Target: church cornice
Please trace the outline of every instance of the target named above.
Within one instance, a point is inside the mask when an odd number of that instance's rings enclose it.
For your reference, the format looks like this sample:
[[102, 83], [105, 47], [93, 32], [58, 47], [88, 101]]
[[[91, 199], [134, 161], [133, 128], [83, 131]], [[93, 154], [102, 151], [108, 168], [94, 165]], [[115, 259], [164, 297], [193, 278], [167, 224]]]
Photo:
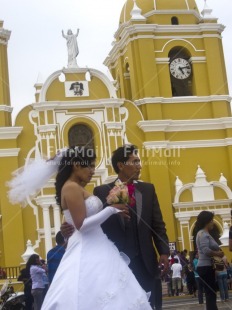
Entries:
[[161, 97], [152, 97], [135, 100], [134, 103], [138, 106], [146, 104], [165, 104], [184, 103], [199, 103], [217, 101], [226, 101], [230, 103], [232, 99], [232, 97], [228, 95], [212, 95], [210, 96], [194, 96], [174, 97], [167, 98]]
[[200, 148], [219, 147], [223, 147], [232, 146], [232, 138], [226, 138], [224, 139], [216, 139], [204, 140], [174, 141], [165, 140], [163, 141], [147, 141], [143, 143], [145, 149], [185, 149]]
[[[179, 212], [175, 212], [175, 217], [180, 220], [181, 220], [187, 217], [197, 217], [198, 215], [201, 210], [198, 209], [202, 207], [202, 206], [206, 207], [206, 206], [210, 208], [210, 210], [214, 212], [215, 215], [226, 215], [230, 214], [230, 208], [232, 201], [232, 199], [227, 199], [223, 200], [206, 201], [202, 202], [191, 202], [173, 203], [173, 207], [177, 210], [179, 210]], [[187, 210], [186, 212], [186, 209], [190, 209], [191, 208], [198, 208], [195, 210]], [[229, 206], [226, 209], [225, 206]], [[185, 209], [182, 212], [181, 209]]]
[[23, 127], [1, 127], [0, 130], [0, 140], [6, 140], [13, 139], [15, 140], [19, 136], [23, 129]]
[[[221, 34], [224, 30], [225, 26], [221, 24], [208, 23], [204, 24], [204, 23], [196, 25], [167, 25], [145, 24], [139, 24], [131, 25], [130, 23], [126, 23], [125, 27], [121, 31], [116, 34], [116, 38], [121, 40], [114, 41], [113, 47], [106, 58], [104, 63], [107, 67], [111, 67], [116, 60], [117, 60], [118, 56], [122, 54], [122, 50], [131, 42], [135, 40], [151, 38], [152, 39], [159, 39], [159, 36], [156, 36], [157, 34], [168, 33], [172, 34], [169, 36], [165, 36], [165, 38], [179, 39], [184, 37], [187, 38], [192, 38], [196, 37], [190, 34], [197, 33], [196, 38], [199, 38], [199, 32], [202, 38], [207, 37], [214, 37], [221, 38]], [[211, 34], [208, 32], [214, 32]], [[190, 35], [186, 35], [187, 32]]]
[[10, 148], [8, 149], [0, 149], [0, 157], [17, 157], [19, 153], [20, 149], [21, 148]]
[[10, 112], [10, 114], [13, 110], [13, 107], [12, 107], [8, 105], [0, 105], [0, 111], [6, 112]]
[[157, 120], [141, 121], [137, 123], [138, 127], [144, 131], [142, 132], [182, 132], [191, 131], [214, 130], [222, 130], [232, 128], [232, 117], [226, 117], [226, 118], [204, 119], [181, 120]]
[[32, 104], [33, 108], [38, 111], [53, 110], [65, 110], [69, 109], [73, 110], [74, 109], [93, 108], [95, 109], [100, 108], [115, 107], [119, 107], [123, 105], [124, 103], [124, 99], [120, 99], [108, 98], [110, 99], [90, 100], [70, 101], [48, 101], [36, 103]]

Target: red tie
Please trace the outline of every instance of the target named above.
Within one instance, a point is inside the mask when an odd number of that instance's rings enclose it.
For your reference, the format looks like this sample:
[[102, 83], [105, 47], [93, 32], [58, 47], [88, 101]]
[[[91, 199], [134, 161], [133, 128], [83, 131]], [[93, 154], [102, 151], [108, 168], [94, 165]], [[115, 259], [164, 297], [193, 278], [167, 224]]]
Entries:
[[128, 184], [127, 184], [130, 201], [129, 204], [130, 207], [134, 207], [136, 205], [136, 201], [134, 196], [135, 190], [135, 185], [132, 183]]

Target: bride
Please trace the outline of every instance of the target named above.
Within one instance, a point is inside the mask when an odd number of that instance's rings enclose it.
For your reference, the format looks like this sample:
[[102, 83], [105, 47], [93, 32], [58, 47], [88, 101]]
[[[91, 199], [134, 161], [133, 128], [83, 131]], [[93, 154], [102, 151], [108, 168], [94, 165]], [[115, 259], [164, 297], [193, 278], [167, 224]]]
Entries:
[[66, 221], [75, 227], [75, 231], [69, 239], [66, 251], [61, 262], [46, 296], [41, 310], [90, 310], [94, 309], [99, 310], [151, 310], [146, 292], [142, 289], [129, 268], [124, 255], [120, 254], [114, 245], [103, 232], [100, 225], [112, 215], [118, 212], [122, 212], [126, 218], [128, 215], [127, 207], [121, 203], [104, 208], [98, 197], [91, 195], [86, 191], [85, 187], [90, 181], [94, 174], [96, 157], [94, 153], [88, 149], [75, 147], [65, 151], [58, 165], [58, 171], [55, 184], [57, 205], [61, 205]]

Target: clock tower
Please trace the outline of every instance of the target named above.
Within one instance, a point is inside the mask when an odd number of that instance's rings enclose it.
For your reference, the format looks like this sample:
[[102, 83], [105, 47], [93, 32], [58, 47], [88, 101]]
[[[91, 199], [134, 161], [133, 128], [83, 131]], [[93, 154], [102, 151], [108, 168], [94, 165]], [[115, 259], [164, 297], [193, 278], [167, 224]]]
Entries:
[[[174, 200], [181, 185], [191, 183], [191, 178], [196, 172], [198, 165], [207, 170], [207, 176], [212, 180], [218, 180], [222, 172], [227, 177], [228, 185], [232, 186], [232, 123], [230, 103], [222, 41], [222, 33], [226, 27], [219, 23], [206, 3], [201, 13], [198, 8], [195, 0], [127, 0], [122, 9], [119, 26], [116, 32], [112, 48], [105, 62], [111, 72], [117, 86], [117, 95], [125, 98], [139, 109], [141, 114], [141, 120], [136, 124], [138, 131], [134, 129], [131, 133], [131, 143], [141, 131], [143, 135], [141, 155], [143, 162], [143, 179], [155, 184], [171, 243], [175, 241], [179, 250], [188, 249], [193, 250], [192, 231], [198, 213], [206, 207], [214, 211], [217, 218], [219, 231], [222, 235], [224, 219], [230, 221], [230, 214], [231, 194], [224, 196], [219, 192], [208, 199], [203, 194], [195, 204], [195, 196], [186, 193], [180, 196], [178, 202]], [[223, 198], [227, 202], [224, 211], [219, 204], [216, 198]]]

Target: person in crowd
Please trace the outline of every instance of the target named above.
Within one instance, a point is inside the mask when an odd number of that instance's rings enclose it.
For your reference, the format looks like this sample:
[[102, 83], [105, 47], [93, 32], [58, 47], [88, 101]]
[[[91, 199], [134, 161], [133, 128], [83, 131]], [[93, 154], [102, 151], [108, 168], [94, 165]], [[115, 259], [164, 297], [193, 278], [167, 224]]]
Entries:
[[32, 287], [32, 283], [30, 273], [30, 267], [27, 261], [26, 266], [27, 267], [20, 270], [20, 274], [17, 280], [21, 282], [23, 282], [24, 286], [25, 307], [25, 310], [32, 310], [33, 308], [33, 301], [34, 301], [33, 297], [31, 293]]
[[169, 263], [171, 267], [174, 263], [175, 261], [174, 255], [175, 257], [174, 253], [172, 253], [169, 258]]
[[181, 251], [180, 254], [179, 258], [180, 256], [180, 262], [182, 266], [183, 269], [183, 271], [186, 266], [186, 269], [189, 263], [189, 261], [186, 257], [186, 252], [185, 251]]
[[183, 253], [184, 251], [184, 255], [187, 261], [190, 262], [190, 257], [188, 253], [188, 250], [186, 249], [184, 249]]
[[5, 270], [4, 271], [2, 267], [0, 267], [0, 279], [6, 279], [7, 277]]
[[182, 251], [178, 253], [179, 261], [182, 266], [182, 275], [183, 273], [181, 284], [181, 289], [179, 295], [184, 295], [184, 286], [186, 283], [185, 275], [186, 275], [185, 271], [187, 267], [189, 262], [188, 261], [186, 258], [186, 253], [183, 251]]
[[227, 280], [228, 284], [228, 290], [231, 290], [232, 288], [232, 268], [229, 262], [228, 261], [227, 268], [227, 272], [228, 282]]
[[47, 259], [48, 275], [48, 279], [50, 284], [51, 284], [57, 269], [63, 256], [65, 252], [66, 244], [65, 240], [60, 230], [56, 235], [56, 244], [58, 244], [47, 253]]
[[181, 264], [181, 252], [180, 251], [176, 251], [175, 256], [174, 254], [174, 259], [177, 259], [179, 264], [180, 262]]
[[[168, 260], [169, 252], [169, 244], [165, 226], [156, 193], [153, 184], [138, 181], [141, 170], [141, 162], [139, 156], [137, 147], [133, 145], [125, 145], [115, 150], [112, 156], [112, 165], [115, 171], [118, 175], [118, 180], [127, 184], [130, 196], [134, 203], [129, 207], [130, 221], [122, 219], [120, 215], [113, 215], [106, 221], [102, 225], [103, 231], [116, 246], [120, 252], [124, 252], [130, 259], [130, 267], [139, 283], [147, 292], [151, 292], [150, 302], [152, 307], [156, 307], [157, 310], [161, 309], [162, 297], [162, 291], [160, 287], [160, 276], [159, 265], [164, 264], [165, 272], [169, 264]], [[115, 181], [109, 184], [99, 186], [94, 189], [94, 194], [102, 200], [103, 206], [107, 208], [107, 197], [115, 185]], [[65, 223], [61, 227], [62, 234], [68, 238], [73, 232], [73, 227]], [[154, 244], [159, 255], [159, 263], [157, 256], [154, 246]]]
[[197, 271], [198, 260], [199, 256], [197, 251], [195, 254], [195, 256], [193, 260], [193, 267], [195, 278], [197, 288], [198, 296], [198, 300], [199, 304], [203, 304], [204, 303], [203, 292], [203, 283]]
[[216, 271], [216, 277], [220, 294], [221, 301], [224, 302], [225, 300], [225, 302], [229, 300], [228, 287], [228, 277], [227, 268], [228, 262], [226, 257], [225, 255], [222, 259], [224, 263], [224, 269], [221, 271]]
[[218, 310], [216, 299], [216, 290], [215, 271], [212, 264], [212, 257], [216, 256], [221, 258], [225, 255], [220, 249], [219, 245], [213, 238], [210, 233], [214, 226], [214, 214], [209, 211], [201, 211], [197, 218], [195, 230], [197, 233], [196, 239], [196, 243], [199, 255], [198, 263], [197, 267], [197, 271], [202, 280], [204, 284], [204, 288], [206, 297], [206, 310]]
[[190, 295], [194, 295], [192, 296], [196, 297], [196, 286], [195, 277], [192, 264], [189, 263], [185, 269], [186, 281], [187, 287], [189, 294]]
[[44, 298], [48, 290], [49, 286], [49, 282], [47, 272], [48, 274], [48, 270], [46, 262], [44, 259], [41, 259], [41, 265], [44, 270], [45, 270], [45, 274], [43, 274], [43, 280], [45, 288], [44, 289]]
[[167, 285], [167, 292], [169, 297], [174, 296], [174, 294], [172, 288], [172, 276], [171, 265], [166, 273], [165, 271], [165, 274], [163, 275], [163, 279]]
[[175, 262], [174, 263], [171, 267], [172, 273], [172, 288], [175, 295], [176, 293], [176, 296], [180, 296], [179, 295], [181, 289], [182, 281], [182, 265], [179, 263], [177, 258], [175, 258]]
[[232, 251], [232, 227], [231, 225], [229, 232], [229, 250]]
[[32, 288], [31, 292], [33, 296], [34, 300], [34, 310], [39, 310], [41, 309], [44, 298], [44, 291], [45, 287], [44, 280], [44, 275], [46, 272], [44, 268], [42, 268], [40, 259], [39, 255], [35, 254], [32, 254], [29, 258], [27, 263], [28, 267], [30, 270], [30, 274], [32, 282]]

